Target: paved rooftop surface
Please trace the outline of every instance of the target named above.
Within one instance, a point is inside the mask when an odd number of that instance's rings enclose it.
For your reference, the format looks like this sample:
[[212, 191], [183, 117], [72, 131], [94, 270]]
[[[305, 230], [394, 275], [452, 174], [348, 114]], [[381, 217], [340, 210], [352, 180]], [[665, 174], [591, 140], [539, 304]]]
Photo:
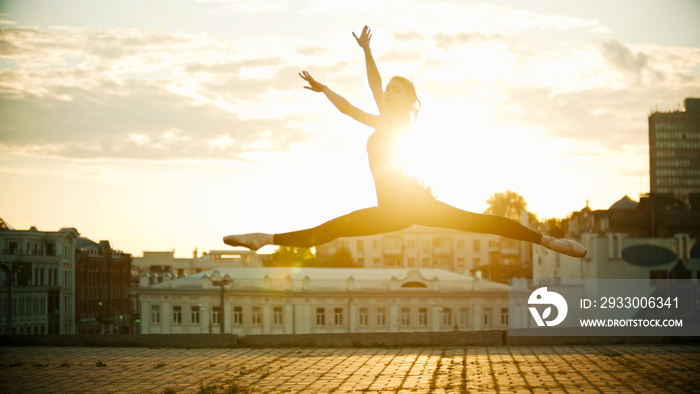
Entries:
[[700, 393], [700, 345], [595, 345], [591, 346], [494, 346], [414, 348], [265, 348], [203, 349], [59, 347], [0, 347], [0, 392], [22, 393], [45, 392], [232, 393], [236, 392], [355, 393], [570, 392], [659, 392]]

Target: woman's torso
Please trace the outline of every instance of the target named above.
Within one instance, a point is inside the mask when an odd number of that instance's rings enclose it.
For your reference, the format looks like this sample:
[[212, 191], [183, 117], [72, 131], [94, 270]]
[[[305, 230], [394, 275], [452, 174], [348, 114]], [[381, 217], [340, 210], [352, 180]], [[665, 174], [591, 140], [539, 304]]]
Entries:
[[373, 134], [368, 138], [367, 148], [370, 170], [374, 180], [378, 203], [380, 205], [401, 203], [418, 199], [433, 198], [429, 188], [424, 187], [417, 179], [405, 175], [397, 152], [401, 131], [392, 129], [388, 128], [377, 128]]

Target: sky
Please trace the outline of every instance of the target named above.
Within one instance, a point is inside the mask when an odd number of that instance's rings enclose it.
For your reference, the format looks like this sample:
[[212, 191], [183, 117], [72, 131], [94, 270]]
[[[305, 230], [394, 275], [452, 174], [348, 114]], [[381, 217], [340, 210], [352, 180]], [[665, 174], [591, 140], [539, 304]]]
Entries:
[[351, 34], [368, 24], [372, 30], [372, 50], [385, 84], [395, 74], [413, 80], [423, 107], [405, 144], [405, 171], [426, 181], [442, 201], [470, 211], [483, 212], [490, 194], [511, 190], [521, 194], [538, 218], [564, 218], [588, 204], [594, 209], [605, 209], [627, 194], [634, 199], [649, 191], [648, 116], [654, 111], [678, 111], [686, 97], [700, 97], [700, 2], [694, 0], [472, 1], [170, 0], [0, 0], [0, 216], [17, 230], [35, 226], [45, 232], [71, 226], [91, 240], [109, 240], [113, 248], [140, 256], [143, 251], [175, 251], [176, 257], [228, 248], [220, 241], [224, 235], [247, 232], [281, 232], [312, 227], [336, 216], [377, 204], [367, 160], [366, 141], [372, 130], [337, 112], [323, 96], [304, 89], [297, 73], [304, 70], [366, 112], [376, 110], [365, 77], [363, 54]]

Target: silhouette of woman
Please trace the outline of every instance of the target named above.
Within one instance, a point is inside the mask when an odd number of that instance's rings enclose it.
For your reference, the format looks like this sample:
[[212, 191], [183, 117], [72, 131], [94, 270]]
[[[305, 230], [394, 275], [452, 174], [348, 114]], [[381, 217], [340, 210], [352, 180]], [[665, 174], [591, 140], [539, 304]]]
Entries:
[[403, 131], [409, 129], [412, 113], [415, 117], [421, 107], [413, 84], [405, 78], [398, 76], [392, 78], [383, 92], [381, 78], [370, 50], [371, 30], [365, 25], [360, 36], [353, 35], [364, 52], [369, 85], [379, 111], [379, 115], [370, 114], [353, 106], [345, 99], [317, 81], [306, 70], [298, 74], [310, 85], [303, 88], [322, 93], [342, 113], [375, 130], [368, 140], [367, 147], [370, 169], [374, 180], [377, 198], [377, 206], [358, 210], [309, 229], [277, 234], [253, 233], [224, 236], [223, 242], [231, 246], [241, 246], [254, 250], [269, 244], [296, 247], [310, 247], [323, 244], [340, 237], [364, 236], [397, 231], [416, 225], [454, 229], [467, 232], [488, 233], [542, 245], [554, 251], [579, 258], [585, 257], [587, 250], [576, 242], [544, 236], [514, 221], [504, 217], [474, 213], [462, 210], [436, 200], [428, 188], [424, 187], [418, 180], [405, 175], [395, 156], [397, 141]]

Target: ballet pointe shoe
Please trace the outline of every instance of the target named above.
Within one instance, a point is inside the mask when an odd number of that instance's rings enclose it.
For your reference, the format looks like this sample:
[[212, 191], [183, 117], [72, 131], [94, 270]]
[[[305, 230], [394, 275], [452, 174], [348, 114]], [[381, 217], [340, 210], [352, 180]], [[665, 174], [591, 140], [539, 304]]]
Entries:
[[552, 237], [544, 236], [540, 244], [553, 251], [573, 257], [578, 258], [584, 258], [587, 253], [587, 249], [582, 245], [576, 242], [570, 240], [562, 239], [557, 239]]
[[246, 234], [240, 234], [224, 236], [223, 238], [223, 242], [228, 245], [233, 247], [239, 246], [247, 248], [251, 250], [256, 251], [262, 247], [266, 245], [271, 244], [273, 240], [273, 235], [264, 233], [248, 233]]

